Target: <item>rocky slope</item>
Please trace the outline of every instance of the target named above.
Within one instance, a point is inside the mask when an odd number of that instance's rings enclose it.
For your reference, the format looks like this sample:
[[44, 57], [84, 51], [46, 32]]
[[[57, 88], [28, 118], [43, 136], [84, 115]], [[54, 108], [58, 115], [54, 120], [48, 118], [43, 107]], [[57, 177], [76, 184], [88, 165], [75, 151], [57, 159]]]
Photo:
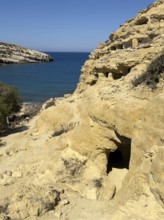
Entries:
[[82, 68], [79, 83], [75, 92], [70, 97], [49, 101], [47, 105], [33, 121], [28, 124], [28, 130], [2, 138], [2, 146], [0, 150], [0, 205], [1, 219], [47, 219], [56, 219], [73, 220], [77, 219], [118, 220], [136, 219], [141, 220], [160, 220], [164, 218], [164, 180], [163, 176], [164, 165], [163, 161], [164, 151], [164, 41], [164, 0], [157, 0], [156, 2], [120, 27], [116, 32], [111, 34], [109, 38], [105, 43], [101, 43], [92, 53]]
[[11, 44], [4, 43], [0, 42], [0, 64], [4, 64], [19, 63], [26, 63], [43, 62], [48, 62], [53, 60], [50, 56], [44, 53], [39, 52], [34, 50], [29, 49], [19, 46]]

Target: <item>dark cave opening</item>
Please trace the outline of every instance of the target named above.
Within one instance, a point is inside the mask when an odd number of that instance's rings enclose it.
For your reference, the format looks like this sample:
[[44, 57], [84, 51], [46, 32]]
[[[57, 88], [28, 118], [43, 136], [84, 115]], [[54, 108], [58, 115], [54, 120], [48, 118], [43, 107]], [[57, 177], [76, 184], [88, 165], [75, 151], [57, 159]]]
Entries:
[[122, 76], [122, 74], [121, 73], [117, 73], [113, 72], [112, 75], [113, 79], [116, 80], [121, 78]]
[[109, 74], [108, 72], [105, 72], [104, 75], [107, 79]]
[[135, 25], [143, 25], [148, 23], [149, 19], [148, 18], [143, 16], [144, 17], [140, 17], [135, 23]]
[[117, 148], [114, 152], [109, 152], [108, 157], [107, 170], [107, 174], [111, 172], [113, 168], [122, 169], [129, 169], [130, 158], [131, 152], [131, 139], [127, 138], [128, 137], [120, 136], [117, 132], [116, 134], [119, 140], [119, 142], [114, 140], [112, 141], [116, 144]]

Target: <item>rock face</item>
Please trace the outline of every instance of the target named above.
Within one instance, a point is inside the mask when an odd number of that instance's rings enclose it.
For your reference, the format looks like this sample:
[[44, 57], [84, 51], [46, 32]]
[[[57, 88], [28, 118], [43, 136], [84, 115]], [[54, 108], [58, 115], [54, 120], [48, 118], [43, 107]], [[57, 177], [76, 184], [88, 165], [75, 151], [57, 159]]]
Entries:
[[43, 109], [27, 131], [2, 138], [1, 142], [3, 146], [0, 151], [0, 208], [2, 219], [8, 218], [15, 219], [71, 219], [124, 220], [128, 219], [159, 220], [164, 219], [164, 180], [163, 175], [164, 165], [163, 161], [164, 151], [164, 29], [164, 0], [158, 0], [146, 9], [142, 11], [133, 19], [128, 21], [115, 32], [110, 35], [109, 40], [99, 45], [96, 50], [91, 53], [89, 58], [82, 68], [79, 84], [74, 94], [66, 98], [53, 100], [53, 104]]
[[11, 44], [4, 43], [0, 42], [0, 64], [4, 64], [21, 63], [29, 63], [42, 62], [46, 62], [53, 61], [53, 59], [48, 55], [44, 53], [39, 52], [34, 50], [29, 49], [19, 46]]

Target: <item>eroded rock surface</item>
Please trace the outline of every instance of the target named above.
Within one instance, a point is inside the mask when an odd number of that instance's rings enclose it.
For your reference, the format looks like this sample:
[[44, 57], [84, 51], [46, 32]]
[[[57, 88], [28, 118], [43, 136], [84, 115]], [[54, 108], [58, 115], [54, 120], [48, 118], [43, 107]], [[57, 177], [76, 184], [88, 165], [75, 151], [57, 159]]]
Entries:
[[109, 40], [100, 44], [96, 50], [92, 52], [82, 68], [79, 83], [75, 92], [70, 96], [60, 99], [54, 99], [50, 106], [43, 107], [38, 116], [29, 123], [29, 130], [2, 138], [3, 145], [0, 150], [0, 208], [2, 219], [52, 219], [75, 220], [79, 219], [116, 220], [137, 219], [148, 220], [160, 220], [164, 218], [163, 170], [164, 138], [164, 45], [164, 0], [158, 0], [146, 9], [142, 11], [133, 19], [128, 21], [115, 32], [110, 35]]
[[19, 46], [11, 44], [7, 44], [7, 43], [0, 42], [0, 64], [4, 64], [21, 63], [27, 63], [44, 62], [48, 62], [54, 60], [50, 56], [44, 53], [39, 52], [34, 50], [29, 49]]

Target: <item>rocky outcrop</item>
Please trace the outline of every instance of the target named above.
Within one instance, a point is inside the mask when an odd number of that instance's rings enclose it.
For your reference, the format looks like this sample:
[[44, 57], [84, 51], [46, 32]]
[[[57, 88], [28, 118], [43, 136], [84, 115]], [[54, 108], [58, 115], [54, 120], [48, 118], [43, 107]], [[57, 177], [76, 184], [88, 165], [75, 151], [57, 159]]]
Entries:
[[[104, 77], [108, 79], [115, 81], [122, 78], [122, 81], [126, 76], [126, 81], [127, 85], [132, 79], [135, 85], [137, 85], [137, 80], [134, 80], [144, 73], [148, 75], [147, 77], [146, 84], [154, 84], [160, 80], [156, 79], [152, 79], [150, 71], [150, 69], [154, 68], [154, 64], [160, 62], [161, 71], [164, 69], [161, 65], [163, 61], [163, 46], [164, 30], [163, 7], [163, 1], [158, 1], [146, 9], [142, 11], [134, 18], [128, 21], [123, 25], [115, 32], [110, 35], [108, 40], [104, 43], [102, 43], [91, 53], [90, 58], [85, 64], [82, 69], [81, 72], [80, 82], [77, 89], [80, 93], [82, 91], [89, 85], [95, 84], [100, 78]], [[155, 76], [158, 78], [159, 73]], [[154, 80], [156, 82], [151, 82]]]
[[[91, 53], [89, 59], [82, 68], [79, 83], [75, 92], [71, 96], [61, 99], [56, 99], [39, 113], [29, 130], [21, 133], [2, 138], [3, 147], [0, 152], [0, 163], [4, 165], [0, 166], [0, 188], [1, 192], [0, 205], [2, 217], [14, 218], [59, 219], [96, 219], [127, 220], [125, 219], [160, 220], [164, 218], [163, 170], [163, 151], [164, 141], [163, 137], [164, 127], [164, 50], [164, 26], [163, 19], [164, 7], [163, 0], [158, 0], [146, 9], [142, 11], [133, 19], [128, 21], [115, 32], [110, 35], [109, 40], [100, 44], [96, 50]], [[26, 189], [22, 183], [26, 184], [31, 193]], [[53, 186], [54, 200], [52, 190], [49, 186]], [[36, 188], [40, 191], [38, 197]], [[24, 206], [29, 206], [24, 212]], [[15, 189], [19, 189], [15, 196]], [[35, 207], [33, 201], [37, 201]], [[44, 197], [44, 193], [49, 196]]]
[[46, 62], [53, 61], [52, 57], [44, 53], [39, 52], [34, 50], [29, 49], [19, 46], [11, 44], [4, 43], [0, 42], [0, 64], [4, 64], [21, 63], [29, 63], [42, 62]]

